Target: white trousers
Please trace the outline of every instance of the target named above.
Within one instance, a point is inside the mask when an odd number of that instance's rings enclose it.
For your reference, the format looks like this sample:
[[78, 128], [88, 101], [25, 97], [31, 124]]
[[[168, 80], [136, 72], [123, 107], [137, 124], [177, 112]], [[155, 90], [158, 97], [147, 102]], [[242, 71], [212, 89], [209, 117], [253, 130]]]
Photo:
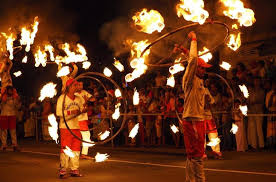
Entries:
[[205, 175], [203, 167], [203, 162], [201, 158], [196, 158], [188, 159], [187, 157], [186, 164], [186, 182], [205, 182]]
[[262, 127], [263, 121], [263, 117], [258, 117], [252, 116], [254, 117], [248, 117], [248, 144], [252, 146], [252, 147], [256, 149], [259, 146], [261, 148], [265, 147], [264, 146], [264, 140]]
[[235, 134], [237, 149], [237, 151], [243, 151], [243, 152], [247, 150], [248, 148], [245, 132], [244, 125], [244, 121], [242, 120], [243, 121], [238, 121], [234, 123], [238, 126], [238, 130], [236, 134]]
[[[7, 147], [7, 129], [2, 129], [1, 132], [1, 139], [2, 145], [3, 147]], [[12, 142], [12, 146], [17, 146], [17, 142], [16, 129], [9, 129], [11, 137]]]
[[[91, 141], [90, 136], [90, 134], [91, 136], [90, 131], [80, 131], [82, 136], [82, 139], [85, 141]], [[82, 150], [81, 154], [87, 155], [88, 153], [88, 149], [89, 147], [84, 144], [86, 143], [82, 143]]]
[[71, 151], [74, 153], [74, 157], [70, 157], [64, 153], [60, 153], [60, 170], [65, 171], [69, 168], [72, 170], [78, 170], [79, 168], [79, 158], [80, 152], [78, 151]]

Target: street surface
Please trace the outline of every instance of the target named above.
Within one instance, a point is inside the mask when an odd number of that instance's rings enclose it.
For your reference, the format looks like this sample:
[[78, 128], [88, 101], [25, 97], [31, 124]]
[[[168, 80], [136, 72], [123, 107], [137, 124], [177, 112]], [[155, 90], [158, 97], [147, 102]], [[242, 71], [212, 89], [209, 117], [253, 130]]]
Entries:
[[[95, 156], [97, 152], [110, 154], [109, 160], [101, 163], [96, 163], [92, 160], [81, 160], [80, 166], [81, 172], [85, 177], [75, 178], [70, 177], [64, 180], [69, 181], [87, 182], [109, 182], [113, 181], [135, 182], [148, 181], [152, 182], [185, 181], [185, 158], [184, 154], [174, 152], [164, 153], [150, 152], [150, 149], [145, 150], [148, 152], [135, 151], [135, 149], [128, 151], [123, 151], [118, 148], [113, 150], [109, 147], [99, 147], [96, 149], [90, 149], [90, 155]], [[58, 177], [59, 158], [58, 154], [59, 150], [57, 145], [53, 144], [21, 144], [22, 152], [14, 152], [10, 149], [4, 152], [0, 151], [0, 182], [50, 182], [61, 181]], [[224, 152], [225, 160], [216, 160], [210, 159], [205, 162], [205, 167], [206, 177], [208, 182], [265, 182], [276, 181], [276, 152], [248, 152], [244, 153], [232, 152]]]

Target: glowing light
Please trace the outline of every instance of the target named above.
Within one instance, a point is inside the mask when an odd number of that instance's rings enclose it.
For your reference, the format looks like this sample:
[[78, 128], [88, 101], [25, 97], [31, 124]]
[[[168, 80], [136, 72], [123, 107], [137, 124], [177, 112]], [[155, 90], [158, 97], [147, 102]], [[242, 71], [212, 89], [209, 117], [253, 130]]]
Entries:
[[231, 132], [234, 134], [236, 134], [238, 130], [238, 126], [236, 124], [232, 123], [232, 127], [230, 131]]
[[97, 152], [96, 156], [95, 157], [95, 162], [103, 162], [108, 159], [109, 155], [107, 154], [101, 154]]
[[42, 101], [47, 97], [49, 98], [53, 98], [57, 93], [56, 88], [55, 90], [56, 85], [57, 84], [55, 84], [51, 82], [47, 84], [43, 86], [43, 87], [40, 92], [40, 95], [39, 100]]
[[119, 103], [115, 105], [115, 110], [113, 114], [112, 113], [112, 117], [115, 121], [116, 120], [120, 117], [120, 108], [121, 104]]
[[40, 47], [39, 48], [35, 54], [34, 56], [35, 58], [35, 67], [37, 67], [41, 64], [44, 68], [46, 65], [47, 60], [47, 56], [46, 52], [41, 50]]
[[[199, 57], [202, 58], [207, 64], [208, 61], [212, 59], [212, 55], [211, 52], [208, 53]], [[203, 51], [199, 51], [198, 55], [199, 54], [200, 55], [205, 53], [209, 51], [209, 49], [205, 47], [203, 47]]]
[[22, 72], [21, 71], [18, 71], [13, 73], [16, 77], [18, 77], [22, 75]]
[[72, 158], [76, 157], [75, 156], [71, 149], [67, 146], [66, 145], [66, 149], [63, 149], [63, 152], [68, 156]]
[[205, 10], [204, 9], [204, 1], [202, 0], [180, 0], [180, 2], [176, 7], [178, 17], [180, 17], [182, 15], [185, 20], [194, 22], [198, 22], [199, 24], [203, 24], [208, 17], [209, 17], [209, 13]]
[[114, 63], [113, 64], [120, 72], [124, 71], [124, 67], [120, 62], [120, 61], [114, 58]]
[[132, 129], [129, 133], [129, 137], [133, 139], [133, 137], [134, 139], [136, 135], [137, 135], [139, 127], [139, 123], [137, 123]]
[[45, 51], [48, 51], [50, 55], [50, 59], [51, 61], [55, 61], [54, 53], [54, 49], [52, 45], [48, 44], [49, 45], [45, 45]]
[[136, 87], [134, 90], [133, 101], [133, 105], [138, 105], [139, 103], [139, 94], [137, 90], [136, 91]]
[[210, 146], [215, 146], [219, 144], [221, 140], [217, 137], [218, 138], [211, 138], [211, 139], [208, 143], [207, 145]]
[[248, 98], [249, 97], [249, 93], [247, 87], [243, 84], [244, 85], [239, 85], [239, 87], [245, 98]]
[[102, 132], [98, 134], [100, 139], [100, 140], [104, 140], [110, 135], [110, 131], [105, 131], [103, 134]]
[[22, 59], [22, 63], [27, 63], [27, 56], [26, 56]]
[[123, 96], [122, 95], [120, 90], [118, 88], [117, 90], [116, 88], [115, 93], [116, 98]]
[[175, 133], [179, 132], [178, 126], [177, 128], [174, 124], [172, 125], [171, 126], [171, 130]]
[[82, 67], [85, 69], [87, 69], [91, 66], [91, 62], [87, 61], [86, 61], [82, 63]]
[[173, 75], [172, 75], [168, 78], [167, 79], [167, 85], [171, 87], [174, 87], [175, 85], [175, 80]]
[[54, 114], [50, 114], [49, 116], [48, 114], [48, 120], [51, 126], [48, 127], [48, 131], [53, 140], [57, 141], [55, 142], [58, 143], [58, 141], [57, 140], [59, 136], [58, 133], [58, 124], [56, 120], [56, 118]]
[[6, 39], [6, 46], [7, 52], [8, 50], [10, 55], [9, 56], [10, 61], [11, 59], [12, 61], [14, 57], [13, 56], [13, 42], [15, 39], [14, 35], [11, 33], [12, 34], [8, 35], [7, 34], [2, 32], [2, 34]]
[[240, 31], [237, 35], [233, 34], [230, 34], [228, 44], [227, 42], [228, 47], [235, 51], [241, 46], [241, 40], [240, 33], [241, 35]]
[[112, 72], [109, 68], [105, 67], [103, 72], [105, 76], [110, 77], [112, 74]]
[[58, 71], [57, 76], [57, 77], [68, 76], [66, 75], [70, 74], [70, 70], [69, 66], [65, 66], [63, 67]]
[[137, 12], [132, 18], [135, 24], [138, 31], [144, 32], [150, 34], [151, 34], [155, 31], [161, 32], [165, 26], [163, 17], [161, 15], [158, 11], [154, 10], [147, 11], [147, 9], [143, 9], [141, 12]]
[[240, 111], [241, 109], [242, 114], [246, 116], [247, 115], [247, 111], [248, 111], [247, 105], [242, 106], [241, 104], [239, 107]]
[[226, 70], [230, 70], [231, 66], [229, 63], [223, 61], [220, 65], [220, 67], [221, 67]]

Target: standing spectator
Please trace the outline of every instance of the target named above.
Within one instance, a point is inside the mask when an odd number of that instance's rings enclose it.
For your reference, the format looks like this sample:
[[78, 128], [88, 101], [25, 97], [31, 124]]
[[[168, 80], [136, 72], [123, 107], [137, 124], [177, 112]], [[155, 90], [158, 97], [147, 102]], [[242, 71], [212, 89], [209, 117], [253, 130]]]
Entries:
[[[73, 79], [69, 79], [66, 83], [67, 95], [63, 94], [58, 98], [56, 110], [56, 115], [60, 117], [60, 121], [59, 125], [60, 131], [60, 143], [61, 147], [60, 156], [60, 165], [59, 176], [62, 180], [67, 177], [67, 168], [70, 167], [70, 175], [73, 177], [81, 177], [79, 169], [79, 158], [80, 154], [81, 142], [73, 136], [67, 128], [63, 119], [63, 114], [66, 119], [67, 124], [70, 129], [77, 137], [81, 138], [81, 135], [79, 125], [79, 121], [77, 115], [82, 112], [83, 108], [83, 99], [75, 94], [78, 88], [78, 83]], [[66, 146], [69, 147], [74, 155], [74, 157], [70, 157], [64, 153]], [[63, 111], [63, 101], [65, 98], [64, 105], [64, 114]]]
[[239, 107], [241, 105], [241, 101], [237, 99], [236, 99], [234, 103], [234, 109], [232, 113], [232, 119], [233, 119], [235, 124], [237, 125], [238, 129], [238, 130], [235, 135], [236, 141], [237, 151], [240, 152], [245, 152], [248, 148], [245, 131], [244, 119], [243, 115], [240, 110]]
[[20, 106], [19, 99], [18, 95], [14, 93], [14, 88], [11, 86], [7, 86], [4, 91], [2, 96], [1, 105], [1, 114], [0, 127], [2, 131], [1, 132], [1, 140], [2, 144], [1, 148], [2, 150], [6, 150], [7, 146], [7, 130], [9, 130], [11, 137], [13, 149], [15, 151], [20, 151], [20, 147], [19, 149], [17, 142], [16, 127], [16, 115], [18, 110]]
[[[261, 82], [260, 77], [255, 77], [253, 80], [253, 84], [254, 85], [249, 88], [248, 107], [249, 113], [258, 114], [262, 114], [263, 112], [265, 96], [265, 93], [261, 86]], [[263, 116], [251, 116], [249, 117], [248, 118], [248, 143], [253, 149], [254, 150], [258, 148], [264, 148], [264, 141], [262, 125], [263, 125]]]
[[[274, 116], [270, 116], [268, 117], [267, 128], [267, 143], [268, 147], [272, 148], [276, 146], [276, 117]], [[266, 97], [266, 106], [270, 114], [276, 114], [276, 80], [273, 80], [272, 87], [271, 91], [269, 92], [268, 93]]]
[[[197, 48], [196, 35], [194, 32], [190, 32], [188, 36], [192, 39], [189, 54], [188, 65], [184, 74], [182, 81], [182, 86], [184, 93], [184, 106], [182, 118], [183, 129], [185, 146], [187, 155], [186, 168], [186, 181], [189, 182], [197, 181], [198, 182], [205, 182], [205, 177], [202, 156], [203, 158], [204, 152], [205, 135], [204, 112], [204, 101], [205, 89], [203, 79], [205, 73], [205, 69], [212, 66], [209, 64], [205, 63], [205, 61], [200, 58], [198, 58], [197, 53], [198, 53]], [[181, 50], [184, 52], [184, 48], [175, 46], [174, 52]]]

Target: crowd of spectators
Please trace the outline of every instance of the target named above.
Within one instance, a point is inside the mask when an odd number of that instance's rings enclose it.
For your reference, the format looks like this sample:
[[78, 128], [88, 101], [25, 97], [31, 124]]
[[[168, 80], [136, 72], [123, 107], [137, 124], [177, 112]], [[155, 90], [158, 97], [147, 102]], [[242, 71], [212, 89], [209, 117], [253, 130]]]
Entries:
[[[243, 116], [241, 121], [245, 124], [241, 129], [246, 141], [246, 150], [275, 149], [276, 143], [276, 116], [270, 114], [276, 114], [276, 71], [275, 60], [271, 58], [264, 61], [252, 61], [246, 66], [241, 62], [229, 71], [225, 71], [221, 68], [217, 73], [225, 78], [230, 87], [223, 80], [214, 75], [208, 75], [205, 79], [205, 87], [208, 88], [215, 101], [211, 107], [214, 119], [216, 123], [221, 141], [220, 145], [222, 150], [236, 150], [236, 143], [234, 134], [230, 132], [232, 124], [236, 120], [234, 102], [240, 105], [248, 105], [248, 116]], [[138, 105], [133, 105], [134, 86], [127, 84], [123, 81], [120, 83], [123, 89], [123, 94], [126, 99], [127, 110], [126, 121], [121, 132], [114, 139], [115, 146], [149, 147], [166, 146], [184, 147], [183, 138], [183, 131], [179, 119], [183, 110], [183, 92], [181, 88], [181, 79], [184, 72], [176, 74], [176, 84], [174, 88], [165, 85], [168, 77], [157, 71], [152, 78], [147, 78], [141, 86], [137, 88], [140, 100]], [[99, 133], [109, 130], [114, 134], [119, 130], [122, 124], [123, 116], [116, 120], [109, 119], [114, 111], [114, 107], [117, 101], [113, 85], [106, 85], [109, 96], [108, 98], [104, 89], [99, 87], [96, 82], [84, 80], [86, 90], [92, 94], [95, 99], [88, 103], [88, 115], [91, 122], [90, 126], [91, 130], [91, 140], [95, 141], [99, 140]], [[55, 99], [46, 99], [42, 103], [33, 98], [29, 99], [21, 97], [21, 106], [18, 110], [17, 119], [17, 134], [19, 138], [28, 137], [33, 137], [38, 134], [39, 140], [49, 141], [51, 138], [48, 133], [48, 129], [49, 123], [47, 118], [50, 113], [55, 113]], [[129, 133], [138, 122], [139, 130], [137, 136], [133, 139], [129, 138]], [[245, 84], [249, 92], [249, 97], [246, 99], [238, 86]], [[170, 127], [174, 124], [179, 130], [179, 132], [174, 133]], [[123, 104], [120, 113], [125, 109]]]

